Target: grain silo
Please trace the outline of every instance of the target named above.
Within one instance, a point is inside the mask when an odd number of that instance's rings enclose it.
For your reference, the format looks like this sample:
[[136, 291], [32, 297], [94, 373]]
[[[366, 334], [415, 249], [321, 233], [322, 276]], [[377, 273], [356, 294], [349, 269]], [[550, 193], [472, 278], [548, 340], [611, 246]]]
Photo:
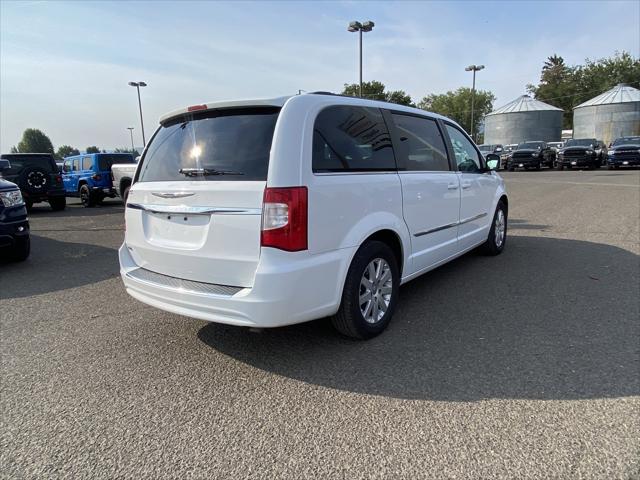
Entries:
[[575, 107], [573, 116], [574, 124], [574, 138], [595, 138], [603, 141], [607, 144], [619, 137], [640, 135], [640, 90], [624, 84], [620, 84], [612, 89]]
[[528, 141], [560, 141], [563, 117], [563, 110], [532, 98], [527, 95], [524, 95], [485, 116], [485, 129], [484, 144], [513, 144]]

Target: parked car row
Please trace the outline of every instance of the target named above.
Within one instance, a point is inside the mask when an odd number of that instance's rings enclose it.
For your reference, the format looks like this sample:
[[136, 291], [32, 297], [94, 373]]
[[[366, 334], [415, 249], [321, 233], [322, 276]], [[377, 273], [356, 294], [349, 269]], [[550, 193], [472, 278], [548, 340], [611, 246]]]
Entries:
[[479, 147], [486, 159], [499, 157], [501, 168], [513, 171], [519, 168], [540, 170], [542, 167], [555, 168], [559, 170], [575, 168], [599, 168], [606, 165], [610, 169], [628, 166], [640, 166], [640, 136], [617, 138], [608, 148], [603, 142], [593, 138], [579, 139], [569, 139], [565, 143], [561, 142], [528, 141], [515, 145], [480, 145]]
[[19, 187], [27, 210], [30, 210], [35, 203], [48, 202], [54, 211], [65, 209], [67, 197], [78, 197], [84, 207], [92, 207], [99, 204], [106, 198], [113, 198], [122, 193], [114, 185], [111, 167], [115, 164], [135, 171], [136, 164], [132, 155], [124, 153], [113, 154], [107, 153], [83, 154], [65, 158], [63, 162], [55, 162], [53, 155], [48, 153], [16, 153], [14, 154], [2, 154], [0, 158], [7, 161], [10, 166], [3, 173], [4, 179], [13, 182]]

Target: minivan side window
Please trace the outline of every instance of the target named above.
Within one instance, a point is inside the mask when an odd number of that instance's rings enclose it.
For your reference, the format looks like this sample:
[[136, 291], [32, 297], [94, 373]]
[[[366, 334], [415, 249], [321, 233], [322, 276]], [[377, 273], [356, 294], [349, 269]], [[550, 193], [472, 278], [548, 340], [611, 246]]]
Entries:
[[92, 157], [88, 156], [84, 156], [82, 160], [82, 170], [91, 170], [92, 168]]
[[453, 149], [458, 169], [463, 172], [474, 173], [482, 173], [482, 163], [477, 151], [473, 145], [461, 131], [449, 124], [445, 124]]
[[411, 171], [449, 171], [449, 166], [444, 139], [436, 122], [431, 119], [407, 115], [392, 113], [393, 120], [399, 135], [400, 149], [398, 153], [399, 163], [402, 170]]
[[313, 172], [344, 172], [385, 171], [396, 170], [396, 164], [390, 135], [380, 110], [376, 108], [349, 106], [332, 106], [324, 109], [317, 116], [314, 127], [312, 167]]

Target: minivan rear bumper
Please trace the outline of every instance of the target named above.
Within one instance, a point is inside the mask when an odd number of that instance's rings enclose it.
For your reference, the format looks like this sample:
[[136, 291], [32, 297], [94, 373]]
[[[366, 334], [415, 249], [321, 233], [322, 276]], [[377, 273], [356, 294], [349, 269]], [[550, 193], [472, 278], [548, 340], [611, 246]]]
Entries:
[[165, 282], [159, 274], [150, 273], [142, 276], [124, 243], [119, 251], [121, 275], [127, 291], [131, 296], [144, 303], [169, 312], [218, 323], [263, 328], [269, 328], [299, 323], [335, 314], [339, 307], [343, 283], [354, 249], [349, 248], [313, 255], [303, 252], [292, 253], [269, 248], [263, 248], [252, 288], [241, 288], [193, 282], [167, 277]]

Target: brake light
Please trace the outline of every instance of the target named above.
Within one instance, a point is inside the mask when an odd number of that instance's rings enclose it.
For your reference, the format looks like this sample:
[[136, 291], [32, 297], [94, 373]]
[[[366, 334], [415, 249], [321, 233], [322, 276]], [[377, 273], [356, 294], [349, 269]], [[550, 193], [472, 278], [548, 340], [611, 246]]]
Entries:
[[60, 175], [56, 175], [55, 180], [56, 178], [56, 183], [61, 183], [62, 181], [62, 176]]
[[308, 249], [308, 193], [306, 187], [288, 187], [284, 188], [265, 188], [264, 197], [262, 219], [261, 246], [277, 248], [288, 251], [299, 251]]
[[207, 105], [205, 104], [201, 104], [203, 105], [196, 105], [190, 106], [187, 108], [188, 112], [198, 111], [201, 110], [205, 110], [207, 109]]
[[98, 181], [102, 179], [101, 174], [93, 174], [91, 178], [96, 181]]

